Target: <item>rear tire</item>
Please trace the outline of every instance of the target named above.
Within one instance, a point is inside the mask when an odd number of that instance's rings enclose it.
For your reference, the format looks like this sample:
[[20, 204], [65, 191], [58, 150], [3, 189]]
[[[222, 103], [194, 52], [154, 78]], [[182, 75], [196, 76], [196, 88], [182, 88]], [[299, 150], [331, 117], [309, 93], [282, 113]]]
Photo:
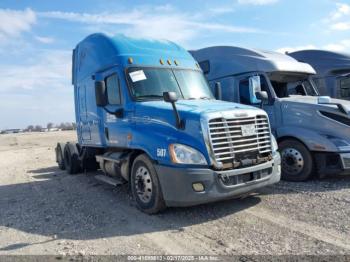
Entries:
[[279, 144], [279, 150], [281, 154], [282, 168], [282, 172], [281, 176], [283, 180], [299, 182], [304, 181], [310, 178], [312, 174], [313, 170], [314, 162], [311, 154], [309, 150], [300, 142], [294, 139], [286, 139]]
[[154, 214], [159, 212], [165, 209], [166, 207], [163, 197], [158, 177], [155, 169], [150, 159], [144, 154], [142, 154], [135, 159], [132, 166], [130, 184], [131, 182], [131, 186], [132, 194], [136, 202], [138, 208], [142, 211], [148, 214]]
[[66, 170], [69, 174], [76, 174], [80, 172], [81, 167], [79, 158], [79, 154], [77, 149], [75, 145], [70, 143], [68, 143], [65, 145], [64, 152], [64, 159]]
[[63, 152], [60, 144], [57, 144], [55, 151], [56, 149], [56, 160], [58, 164], [58, 166], [61, 170], [65, 170], [66, 169], [65, 167], [65, 163], [63, 155]]

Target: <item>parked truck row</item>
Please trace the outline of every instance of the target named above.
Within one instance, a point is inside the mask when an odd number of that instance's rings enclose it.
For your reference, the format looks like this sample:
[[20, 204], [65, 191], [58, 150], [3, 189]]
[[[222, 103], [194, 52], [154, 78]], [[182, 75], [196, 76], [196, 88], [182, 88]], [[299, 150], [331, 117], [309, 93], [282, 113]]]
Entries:
[[102, 34], [93, 34], [81, 41], [73, 51], [72, 82], [74, 87], [75, 109], [78, 141], [59, 143], [56, 148], [56, 160], [60, 168], [72, 174], [87, 170], [101, 169], [104, 173], [95, 177], [112, 185], [127, 183], [138, 207], [146, 213], [156, 213], [168, 206], [188, 206], [241, 196], [279, 181], [281, 174], [281, 161], [278, 144], [282, 155], [282, 176], [286, 179], [297, 181], [306, 180], [316, 169], [320, 175], [339, 173], [347, 174], [350, 170], [349, 103], [320, 96], [312, 78], [316, 72], [311, 66], [297, 61], [286, 55], [229, 47], [215, 47], [189, 52], [172, 42], [129, 38], [124, 36], [108, 37]]
[[[313, 173], [317, 173], [320, 177], [336, 174], [350, 174], [350, 102], [348, 101], [319, 96], [318, 90], [313, 80], [317, 72], [308, 64], [300, 62], [289, 56], [275, 52], [233, 47], [217, 46], [190, 52], [200, 64], [212, 88], [219, 83], [221, 84], [223, 100], [255, 106], [259, 106], [263, 102], [263, 108], [268, 114], [272, 130], [278, 142], [282, 161], [282, 178], [293, 181], [303, 181], [309, 178]], [[266, 101], [262, 101], [256, 95], [260, 95]]]

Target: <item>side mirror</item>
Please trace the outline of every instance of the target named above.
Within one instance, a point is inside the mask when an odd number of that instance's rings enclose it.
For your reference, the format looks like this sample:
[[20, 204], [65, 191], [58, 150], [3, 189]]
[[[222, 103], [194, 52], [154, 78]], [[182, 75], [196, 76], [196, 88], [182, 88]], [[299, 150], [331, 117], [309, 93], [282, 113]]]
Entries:
[[107, 105], [108, 103], [106, 88], [105, 83], [104, 81], [95, 81], [95, 89], [96, 105], [100, 107], [103, 107]]
[[318, 104], [335, 105], [337, 106], [340, 112], [346, 115], [349, 115], [348, 110], [343, 104], [334, 102], [332, 100], [329, 96], [321, 96], [319, 97], [318, 98]]
[[249, 88], [250, 100], [251, 104], [257, 104], [261, 103], [261, 100], [255, 95], [259, 92], [261, 92], [261, 87], [260, 76], [251, 76], [253, 77], [249, 77]]
[[165, 92], [164, 91], [163, 96], [165, 102], [174, 103], [178, 100], [177, 95], [175, 92]]
[[266, 91], [259, 91], [255, 93], [255, 97], [260, 101], [261, 101], [260, 104], [260, 108], [263, 109], [263, 107], [264, 103], [268, 101], [268, 95]]
[[177, 94], [174, 92], [164, 92], [163, 95], [164, 101], [167, 102], [171, 103], [175, 117], [176, 123], [176, 127], [180, 129], [184, 129], [184, 123], [181, 119], [178, 111], [176, 107], [175, 103], [178, 99], [177, 98]]
[[318, 104], [331, 104], [331, 98], [328, 96], [322, 96], [318, 97]]
[[215, 98], [218, 100], [222, 100], [222, 91], [221, 84], [220, 82], [216, 82], [215, 85]]
[[266, 91], [259, 91], [255, 93], [256, 98], [262, 101], [266, 102], [268, 99], [268, 95]]

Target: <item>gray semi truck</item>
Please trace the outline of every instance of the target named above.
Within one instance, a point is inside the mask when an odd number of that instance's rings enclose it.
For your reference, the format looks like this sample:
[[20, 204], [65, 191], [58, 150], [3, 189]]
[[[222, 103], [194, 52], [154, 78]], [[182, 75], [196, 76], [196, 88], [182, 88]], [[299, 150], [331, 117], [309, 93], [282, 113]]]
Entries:
[[316, 71], [316, 75], [313, 76], [313, 79], [317, 87], [320, 94], [329, 96], [335, 98], [341, 99], [350, 100], [350, 54], [341, 53], [322, 50], [303, 50], [286, 54], [296, 59], [301, 62], [305, 62], [311, 65]]
[[299, 62], [291, 57], [280, 53], [227, 46], [216, 46], [190, 52], [200, 65], [217, 97], [224, 100], [261, 107], [268, 113], [273, 132], [278, 141], [282, 162], [282, 178], [293, 181], [302, 181], [308, 179], [314, 172], [322, 177], [326, 175], [341, 174], [350, 174], [350, 101], [338, 100], [319, 96], [317, 89], [314, 84], [312, 78], [315, 74], [315, 70], [308, 64]]

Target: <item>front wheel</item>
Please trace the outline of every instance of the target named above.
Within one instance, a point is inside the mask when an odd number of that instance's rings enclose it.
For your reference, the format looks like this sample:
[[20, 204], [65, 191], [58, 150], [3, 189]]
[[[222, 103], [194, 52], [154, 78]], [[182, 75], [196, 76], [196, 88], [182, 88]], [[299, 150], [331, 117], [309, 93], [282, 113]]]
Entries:
[[313, 164], [313, 159], [310, 152], [303, 144], [296, 140], [292, 139], [288, 139], [283, 141], [279, 144], [279, 149], [281, 154], [282, 170], [282, 178], [283, 180], [299, 182], [300, 181], [304, 181], [310, 178], [312, 174], [313, 168], [314, 162]]
[[160, 185], [156, 171], [152, 163], [148, 157], [144, 153], [135, 159], [133, 163], [130, 180], [132, 193], [135, 200], [138, 208], [142, 211], [149, 214], [154, 214], [159, 212], [166, 208], [162, 193]]

